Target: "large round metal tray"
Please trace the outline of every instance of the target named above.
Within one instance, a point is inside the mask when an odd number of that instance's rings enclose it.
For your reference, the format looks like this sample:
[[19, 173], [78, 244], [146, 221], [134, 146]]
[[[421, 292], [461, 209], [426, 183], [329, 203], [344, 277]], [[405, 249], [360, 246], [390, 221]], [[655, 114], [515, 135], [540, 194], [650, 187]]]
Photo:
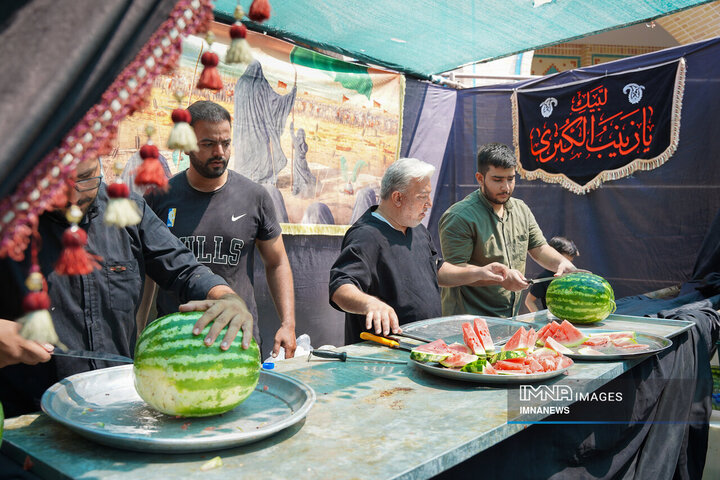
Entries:
[[230, 412], [209, 417], [193, 418], [179, 418], [166, 415], [152, 409], [137, 394], [134, 385], [132, 364], [80, 373], [62, 380], [47, 390], [41, 400], [42, 409], [48, 416], [83, 436], [101, 444], [124, 449], [147, 452], [177, 453], [210, 451], [238, 446], [261, 440], [302, 420], [315, 402], [316, 397], [313, 389], [300, 381], [278, 373], [261, 371], [257, 388], [244, 402]]

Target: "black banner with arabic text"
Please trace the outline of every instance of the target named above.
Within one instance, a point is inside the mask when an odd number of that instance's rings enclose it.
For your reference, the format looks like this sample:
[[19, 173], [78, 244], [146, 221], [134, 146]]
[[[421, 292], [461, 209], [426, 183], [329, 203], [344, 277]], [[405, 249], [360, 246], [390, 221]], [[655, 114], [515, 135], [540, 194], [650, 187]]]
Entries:
[[677, 147], [684, 74], [684, 59], [659, 66], [612, 75], [549, 89], [519, 90], [513, 95], [515, 140], [521, 174], [528, 179], [539, 178], [552, 183], [559, 183], [575, 193], [585, 193], [597, 187], [604, 181], [625, 177], [637, 170], [648, 170], [658, 167], [670, 157]]

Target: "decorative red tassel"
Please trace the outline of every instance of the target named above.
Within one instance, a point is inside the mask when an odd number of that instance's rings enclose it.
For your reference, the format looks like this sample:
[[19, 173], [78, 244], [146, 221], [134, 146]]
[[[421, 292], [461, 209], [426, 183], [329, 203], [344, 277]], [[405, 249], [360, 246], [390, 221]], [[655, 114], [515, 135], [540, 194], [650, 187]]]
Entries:
[[157, 188], [163, 190], [167, 190], [168, 186], [168, 180], [163, 169], [162, 165], [159, 160], [159, 150], [155, 145], [149, 144], [141, 146], [140, 155], [143, 160], [142, 164], [135, 170], [135, 184], [141, 186], [149, 186], [152, 188]]
[[242, 23], [238, 22], [231, 26], [230, 30], [231, 44], [226, 53], [225, 63], [229, 64], [236, 63], [251, 63], [253, 60], [249, 45], [246, 39], [247, 29]]
[[216, 68], [219, 62], [219, 56], [213, 52], [204, 52], [201, 58], [201, 62], [204, 67], [197, 84], [197, 89], [202, 89], [221, 90], [223, 87], [219, 72]]
[[259, 23], [263, 22], [270, 18], [271, 8], [268, 0], [253, 0], [251, 5], [247, 16], [253, 21]]
[[87, 252], [84, 248], [87, 244], [87, 233], [76, 225], [73, 225], [64, 231], [62, 238], [63, 250], [55, 266], [55, 271], [61, 275], [85, 275], [90, 273], [95, 269], [99, 269], [100, 267], [95, 258]]
[[171, 116], [174, 126], [168, 139], [168, 148], [181, 150], [185, 152], [194, 151], [198, 151], [197, 139], [193, 129], [190, 125], [191, 120], [191, 113], [187, 110], [178, 108], [173, 111]]

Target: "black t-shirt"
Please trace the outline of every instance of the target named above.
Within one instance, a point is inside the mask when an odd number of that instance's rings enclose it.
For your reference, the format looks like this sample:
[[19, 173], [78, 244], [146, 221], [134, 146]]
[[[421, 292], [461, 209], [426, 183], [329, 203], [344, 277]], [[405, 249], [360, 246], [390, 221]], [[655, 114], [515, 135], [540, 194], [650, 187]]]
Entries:
[[[531, 285], [528, 291], [537, 298], [541, 300], [543, 309], [547, 308], [546, 301], [546, 294], [550, 281], [545, 281], [547, 282], [542, 282]], [[548, 270], [544, 270], [535, 278], [545, 278], [554, 276], [555, 272]]]
[[[254, 281], [253, 274], [255, 241], [273, 239], [281, 234], [281, 228], [276, 218], [274, 204], [268, 192], [262, 186], [229, 169], [227, 182], [218, 190], [211, 192], [200, 192], [189, 186], [186, 171], [179, 173], [170, 180], [170, 189], [167, 194], [158, 193], [150, 194], [145, 198], [150, 206], [175, 236], [179, 238], [194, 254], [197, 260], [225, 279], [229, 285], [246, 303], [255, 320], [254, 331], [256, 339], [260, 341], [257, 319], [257, 308], [254, 295]], [[160, 291], [157, 300], [158, 316], [176, 312], [180, 302], [172, 292]]]
[[[437, 272], [442, 263], [427, 229], [422, 225], [408, 229], [404, 234], [371, 214], [378, 206], [373, 206], [365, 212], [345, 234], [341, 251], [331, 270], [329, 286], [330, 299], [339, 286], [352, 283], [365, 293], [379, 298], [394, 309], [401, 325], [419, 320], [441, 316], [440, 290], [437, 277]], [[346, 313], [345, 344], [359, 342], [359, 333], [365, 330], [365, 316]], [[336, 309], [342, 310], [330, 300], [330, 304]]]

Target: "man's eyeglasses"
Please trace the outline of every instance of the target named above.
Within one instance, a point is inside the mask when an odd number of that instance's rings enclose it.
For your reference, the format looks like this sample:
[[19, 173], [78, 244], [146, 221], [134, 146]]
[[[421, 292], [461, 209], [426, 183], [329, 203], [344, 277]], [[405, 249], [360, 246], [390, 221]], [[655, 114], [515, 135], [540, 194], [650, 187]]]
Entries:
[[227, 150], [231, 145], [231, 140], [225, 140], [221, 141], [206, 141], [198, 142], [198, 146], [203, 149], [212, 150], [218, 145], [222, 146], [223, 150]]
[[103, 176], [101, 175], [99, 176], [91, 177], [86, 179], [76, 180], [74, 187], [76, 191], [80, 193], [90, 191], [96, 189], [100, 186]]

